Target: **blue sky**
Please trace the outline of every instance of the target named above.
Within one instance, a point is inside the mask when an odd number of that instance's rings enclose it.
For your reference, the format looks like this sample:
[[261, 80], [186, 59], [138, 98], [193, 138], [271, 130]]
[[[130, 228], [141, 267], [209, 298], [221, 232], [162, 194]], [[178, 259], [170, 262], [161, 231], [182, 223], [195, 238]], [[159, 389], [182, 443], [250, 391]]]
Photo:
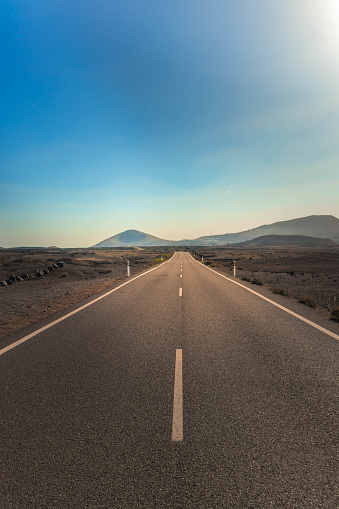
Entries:
[[195, 238], [201, 235], [234, 232], [277, 221], [314, 214], [339, 214], [339, 0], [170, 0], [90, 0], [4, 0], [0, 8], [0, 29], [2, 70], [0, 84], [0, 193], [0, 245], [5, 247], [27, 245], [89, 246], [126, 229], [137, 229], [167, 239]]

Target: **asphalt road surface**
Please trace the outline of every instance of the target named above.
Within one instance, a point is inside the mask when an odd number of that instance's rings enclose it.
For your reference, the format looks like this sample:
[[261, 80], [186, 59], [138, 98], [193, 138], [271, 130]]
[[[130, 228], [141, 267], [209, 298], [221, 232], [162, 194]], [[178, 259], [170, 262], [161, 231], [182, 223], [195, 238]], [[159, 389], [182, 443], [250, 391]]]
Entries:
[[[178, 252], [167, 262], [8, 350], [2, 350], [0, 357], [1, 406], [0, 453], [0, 508], [282, 508], [339, 508], [338, 429], [338, 336], [327, 334], [194, 261], [188, 253]], [[20, 335], [16, 335], [1, 345], [16, 341]], [[281, 295], [276, 302], [288, 302]], [[54, 316], [41, 325], [53, 323]]]

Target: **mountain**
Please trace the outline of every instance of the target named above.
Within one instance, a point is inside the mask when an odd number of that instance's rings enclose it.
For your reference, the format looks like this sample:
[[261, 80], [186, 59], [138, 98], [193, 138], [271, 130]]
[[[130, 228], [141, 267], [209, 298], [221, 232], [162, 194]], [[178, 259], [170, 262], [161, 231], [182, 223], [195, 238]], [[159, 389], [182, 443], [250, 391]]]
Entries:
[[308, 217], [294, 219], [261, 226], [241, 232], [228, 234], [224, 234], [212, 236], [202, 236], [196, 240], [214, 246], [232, 244], [242, 242], [265, 235], [303, 235], [322, 238], [328, 238], [339, 244], [339, 219], [330, 215], [313, 215]]
[[158, 246], [167, 245], [168, 241], [159, 238], [137, 230], [128, 230], [121, 233], [117, 234], [102, 241], [91, 247], [132, 247], [151, 246], [153, 245]]
[[232, 244], [232, 247], [242, 247], [246, 248], [265, 247], [338, 247], [338, 245], [330, 239], [326, 238], [322, 238], [312, 237], [301, 235], [265, 235], [243, 242]]
[[34, 249], [41, 250], [47, 249], [46, 247], [40, 246], [16, 246], [9, 249], [26, 250], [30, 250]]
[[270, 235], [291, 236], [304, 236], [330, 240], [339, 244], [339, 219], [330, 215], [313, 215], [307, 217], [278, 222], [261, 226], [241, 232], [207, 236], [203, 236], [196, 239], [186, 239], [178, 241], [172, 241], [163, 239], [135, 230], [128, 230], [108, 238], [91, 247], [115, 247], [168, 246], [221, 246], [232, 244], [245, 242], [260, 237]]

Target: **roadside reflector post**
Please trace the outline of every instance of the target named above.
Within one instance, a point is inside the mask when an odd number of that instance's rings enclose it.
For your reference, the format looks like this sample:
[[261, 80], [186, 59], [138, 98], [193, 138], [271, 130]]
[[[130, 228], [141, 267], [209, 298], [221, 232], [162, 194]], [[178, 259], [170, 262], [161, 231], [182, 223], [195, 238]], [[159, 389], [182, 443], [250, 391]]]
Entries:
[[236, 263], [237, 262], [233, 261], [233, 276], [236, 277]]
[[129, 263], [131, 262], [127, 261], [127, 275], [129, 278], [130, 274], [130, 264]]
[[203, 254], [201, 259], [202, 263], [204, 261]]

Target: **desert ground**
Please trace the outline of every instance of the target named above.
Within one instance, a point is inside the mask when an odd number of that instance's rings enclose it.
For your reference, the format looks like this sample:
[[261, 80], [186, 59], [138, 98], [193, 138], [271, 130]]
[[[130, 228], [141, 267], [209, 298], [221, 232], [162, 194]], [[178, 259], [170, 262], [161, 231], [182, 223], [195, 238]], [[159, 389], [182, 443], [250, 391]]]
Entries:
[[131, 276], [136, 275], [167, 258], [170, 253], [170, 249], [158, 248], [86, 249], [60, 249], [56, 248], [42, 249], [6, 249], [0, 250], [0, 339], [20, 329], [103, 290], [121, 281], [127, 280], [127, 261], [130, 262]]
[[[127, 279], [126, 268], [129, 259], [132, 276], [136, 275], [167, 258], [171, 252], [168, 248], [149, 248], [45, 249], [6, 249], [0, 251], [0, 339], [20, 329], [103, 290]], [[233, 274], [233, 261], [236, 262], [237, 278], [247, 284], [258, 284], [318, 310], [330, 319], [334, 318], [332, 311], [339, 305], [339, 248], [318, 249], [320, 248], [248, 249], [235, 248], [229, 247], [197, 247], [189, 250], [199, 261], [203, 255], [204, 263], [231, 275]]]
[[339, 248], [304, 248], [264, 249], [260, 248], [252, 249], [233, 248], [230, 246], [226, 248], [219, 247], [215, 248], [197, 247], [191, 251], [199, 261], [203, 255], [204, 263], [232, 275], [233, 271], [233, 261], [236, 261], [236, 277], [245, 282], [259, 285], [292, 299], [319, 310], [323, 314], [327, 314], [330, 320], [338, 316], [339, 312], [332, 312], [339, 306]]

